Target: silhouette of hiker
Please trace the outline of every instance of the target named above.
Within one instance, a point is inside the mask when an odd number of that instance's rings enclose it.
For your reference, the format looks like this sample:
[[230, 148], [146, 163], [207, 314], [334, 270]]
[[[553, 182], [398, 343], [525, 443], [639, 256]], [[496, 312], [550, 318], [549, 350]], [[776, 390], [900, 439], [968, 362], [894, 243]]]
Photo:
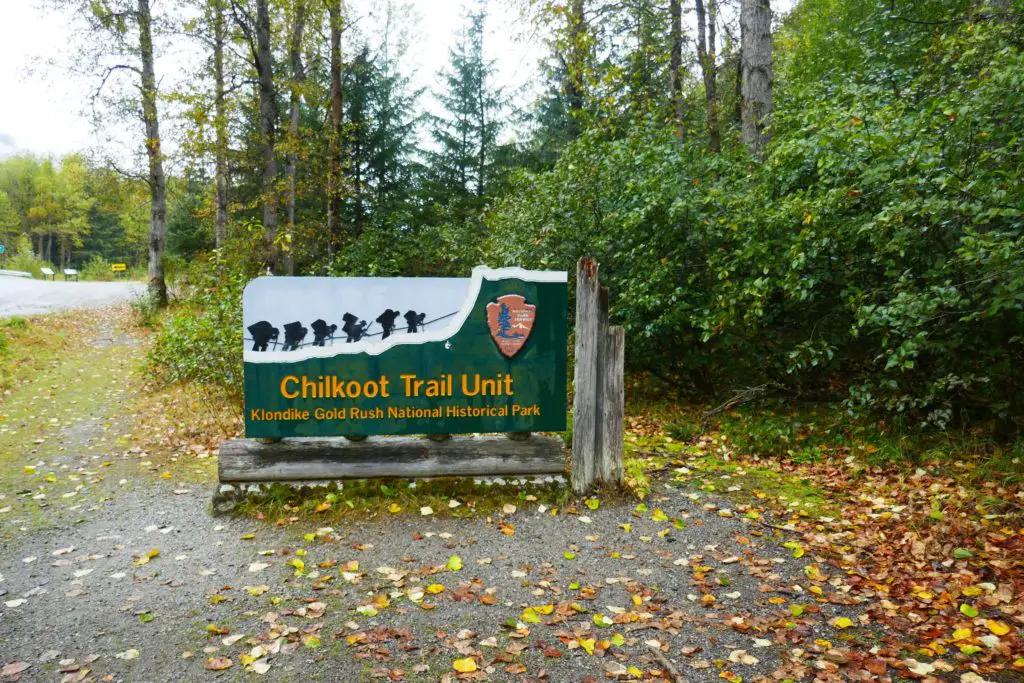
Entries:
[[388, 338], [392, 333], [395, 327], [395, 321], [400, 315], [399, 311], [390, 309], [386, 309], [375, 321], [380, 324], [383, 330], [381, 340]]
[[285, 341], [282, 350], [285, 351], [298, 349], [299, 345], [306, 335], [308, 331], [307, 327], [302, 326], [301, 322], [296, 321], [284, 325], [285, 335]]
[[313, 345], [322, 347], [325, 346], [325, 338], [332, 337], [337, 328], [336, 324], [328, 325], [323, 319], [316, 319], [311, 325], [315, 337]]
[[352, 341], [359, 342], [364, 335], [369, 324], [364, 320], [360, 320], [359, 322], [352, 325], [348, 334], [349, 336], [347, 343]]
[[267, 350], [268, 343], [272, 340], [276, 343], [279, 336], [279, 330], [271, 325], [269, 322], [264, 320], [253, 324], [247, 328], [250, 333], [254, 343], [252, 350], [263, 352]]
[[405, 313], [404, 317], [408, 325], [407, 330], [408, 333], [417, 333], [422, 325], [426, 314], [422, 313], [417, 314], [415, 310], [410, 310]]
[[352, 331], [355, 324], [358, 320], [357, 316], [347, 312], [342, 317], [343, 323], [342, 330], [346, 335], [346, 343], [350, 343], [354, 341]]

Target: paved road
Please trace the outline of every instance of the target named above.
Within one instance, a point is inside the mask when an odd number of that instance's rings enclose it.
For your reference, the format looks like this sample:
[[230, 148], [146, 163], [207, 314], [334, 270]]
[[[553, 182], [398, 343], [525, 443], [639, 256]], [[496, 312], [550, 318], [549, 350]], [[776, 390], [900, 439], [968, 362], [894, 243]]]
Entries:
[[16, 315], [31, 315], [75, 308], [89, 308], [100, 307], [129, 300], [133, 297], [145, 291], [145, 285], [135, 282], [62, 282], [46, 281], [0, 275], [0, 318]]

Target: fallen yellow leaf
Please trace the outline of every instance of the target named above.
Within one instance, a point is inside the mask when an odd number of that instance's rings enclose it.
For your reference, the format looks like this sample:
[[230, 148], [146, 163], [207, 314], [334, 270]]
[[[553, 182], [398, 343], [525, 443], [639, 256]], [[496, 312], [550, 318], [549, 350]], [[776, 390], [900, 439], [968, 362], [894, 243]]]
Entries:
[[471, 657], [466, 657], [466, 658], [454, 660], [453, 664], [453, 668], [460, 673], [471, 673], [477, 671], [477, 666], [475, 660]]
[[837, 628], [842, 629], [848, 628], [854, 626], [854, 622], [846, 617], [839, 617], [833, 621], [833, 625]]
[[1010, 630], [1010, 626], [1001, 621], [991, 620], [986, 621], [986, 625], [992, 633], [998, 636], [1006, 635]]

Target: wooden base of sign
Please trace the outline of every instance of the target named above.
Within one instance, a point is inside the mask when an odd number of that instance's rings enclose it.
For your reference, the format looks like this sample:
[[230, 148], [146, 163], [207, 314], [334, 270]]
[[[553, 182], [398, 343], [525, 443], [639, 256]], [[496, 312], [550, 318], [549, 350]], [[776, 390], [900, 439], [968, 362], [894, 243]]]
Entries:
[[457, 437], [438, 442], [415, 437], [376, 437], [355, 443], [342, 438], [293, 438], [267, 444], [254, 439], [235, 439], [222, 443], [219, 455], [219, 479], [223, 483], [392, 478], [482, 476], [502, 476], [563, 474], [566, 469], [564, 446], [560, 438], [532, 435], [526, 439], [514, 442], [503, 436]]

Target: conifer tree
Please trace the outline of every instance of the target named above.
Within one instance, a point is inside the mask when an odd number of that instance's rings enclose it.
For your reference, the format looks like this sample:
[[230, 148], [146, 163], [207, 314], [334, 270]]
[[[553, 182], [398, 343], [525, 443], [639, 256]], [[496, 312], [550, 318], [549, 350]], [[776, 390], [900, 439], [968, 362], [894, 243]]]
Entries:
[[494, 155], [502, 123], [498, 117], [502, 108], [501, 90], [493, 86], [494, 61], [484, 58], [485, 11], [476, 11], [468, 15], [467, 22], [450, 54], [450, 65], [440, 76], [444, 89], [435, 95], [445, 110], [442, 116], [434, 118], [433, 138], [438, 149], [429, 155], [429, 191], [434, 202], [447, 207], [452, 218], [463, 223], [483, 206], [496, 171]]

